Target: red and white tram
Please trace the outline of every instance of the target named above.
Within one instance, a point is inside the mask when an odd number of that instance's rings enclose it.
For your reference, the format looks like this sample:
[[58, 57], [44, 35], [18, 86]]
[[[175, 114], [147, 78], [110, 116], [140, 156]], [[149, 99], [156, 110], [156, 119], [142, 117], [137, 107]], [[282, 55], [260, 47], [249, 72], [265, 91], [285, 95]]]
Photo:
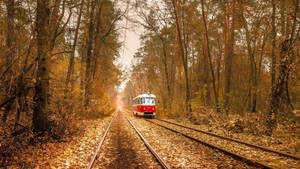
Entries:
[[151, 117], [153, 118], [155, 115], [156, 108], [155, 105], [155, 100], [156, 96], [152, 94], [143, 94], [139, 95], [133, 99], [133, 111], [134, 115], [138, 116]]

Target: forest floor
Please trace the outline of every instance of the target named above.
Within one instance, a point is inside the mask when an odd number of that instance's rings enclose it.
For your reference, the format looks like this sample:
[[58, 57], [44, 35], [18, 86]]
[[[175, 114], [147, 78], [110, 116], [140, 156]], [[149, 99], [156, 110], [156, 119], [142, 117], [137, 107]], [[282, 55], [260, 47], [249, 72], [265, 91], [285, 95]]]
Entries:
[[[102, 137], [113, 116], [107, 116], [102, 118], [91, 120], [78, 120], [72, 123], [78, 131], [74, 134], [65, 137], [59, 142], [46, 136], [37, 140], [32, 141], [33, 135], [29, 131], [14, 137], [5, 135], [5, 133], [8, 129], [1, 125], [0, 132], [0, 168], [51, 168], [86, 168]], [[137, 128], [162, 158], [173, 168], [255, 168], [207, 147], [190, 140], [178, 134], [165, 130], [142, 119], [134, 117], [128, 112], [128, 116]], [[149, 152], [122, 114], [122, 112], [113, 123], [105, 141], [102, 147], [98, 158], [95, 164], [95, 168], [119, 168], [122, 166], [126, 168], [158, 168], [160, 167], [154, 158]], [[176, 119], [164, 118], [167, 120], [176, 122], [222, 135], [265, 146], [289, 153], [299, 155], [299, 149], [296, 148], [300, 143], [298, 128], [298, 124], [290, 121], [285, 121], [279, 125], [272, 136], [268, 136], [264, 135], [259, 132], [253, 133], [248, 130], [245, 125], [243, 129], [235, 129], [240, 127], [234, 120], [236, 117], [226, 121], [213, 117], [214, 121], [198, 122], [185, 118]]]
[[[73, 126], [79, 129], [76, 134], [64, 137], [63, 141], [52, 140], [50, 137], [41, 138], [33, 143], [30, 140], [33, 136], [29, 133], [21, 135], [14, 137], [0, 137], [0, 168], [36, 168], [34, 169], [43, 168], [51, 168], [49, 169], [58, 168], [86, 168], [89, 162], [89, 161], [96, 149], [98, 144], [100, 141], [111, 118], [110, 116], [105, 117], [93, 120], [79, 120], [75, 122], [76, 126]], [[1, 128], [0, 136], [2, 136], [4, 130], [5, 129]]]

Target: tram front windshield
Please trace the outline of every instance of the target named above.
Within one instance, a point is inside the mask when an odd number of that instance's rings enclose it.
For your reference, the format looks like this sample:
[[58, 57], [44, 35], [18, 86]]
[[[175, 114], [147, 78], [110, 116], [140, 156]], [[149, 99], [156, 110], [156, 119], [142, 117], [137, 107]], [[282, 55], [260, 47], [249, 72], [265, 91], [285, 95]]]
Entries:
[[155, 99], [152, 97], [146, 97], [144, 98], [143, 99], [143, 104], [150, 105], [155, 105]]

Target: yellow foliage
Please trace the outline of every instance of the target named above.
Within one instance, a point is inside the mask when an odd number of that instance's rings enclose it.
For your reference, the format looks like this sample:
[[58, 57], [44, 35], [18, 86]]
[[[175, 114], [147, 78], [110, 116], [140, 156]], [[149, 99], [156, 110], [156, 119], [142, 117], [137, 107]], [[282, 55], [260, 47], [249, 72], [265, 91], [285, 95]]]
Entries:
[[73, 91], [75, 95], [80, 95], [84, 93], [84, 90], [80, 89], [79, 85], [78, 87], [75, 87]]
[[99, 105], [101, 110], [101, 113], [105, 115], [109, 115], [113, 113], [114, 109], [112, 106], [111, 99], [110, 95], [106, 93], [105, 92], [101, 100]]

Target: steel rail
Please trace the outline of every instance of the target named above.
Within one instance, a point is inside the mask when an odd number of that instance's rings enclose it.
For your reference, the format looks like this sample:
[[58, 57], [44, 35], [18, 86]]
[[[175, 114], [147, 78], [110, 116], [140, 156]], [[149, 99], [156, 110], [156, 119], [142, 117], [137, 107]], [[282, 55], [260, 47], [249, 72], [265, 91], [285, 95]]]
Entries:
[[272, 169], [273, 167], [254, 160], [249, 159], [246, 157], [229, 151], [218, 146], [208, 143], [196, 138], [183, 133], [173, 129], [160, 124], [156, 123], [151, 120], [145, 119], [147, 121], [158, 126], [162, 127], [175, 133], [177, 133], [185, 137], [202, 144], [220, 151], [227, 155], [231, 156], [232, 157], [240, 160], [250, 165], [256, 166], [259, 167], [266, 169]]
[[166, 163], [158, 154], [151, 146], [148, 142], [142, 135], [138, 130], [129, 119], [130, 118], [127, 118], [126, 114], [125, 117], [128, 121], [130, 124], [134, 129], [139, 136], [142, 140], [146, 146], [155, 157], [159, 162], [162, 166], [162, 167], [166, 169], [170, 169], [170, 166], [167, 164]]
[[242, 144], [246, 145], [250, 147], [257, 148], [266, 151], [270, 152], [283, 156], [295, 159], [296, 160], [300, 160], [300, 157], [298, 156], [283, 152], [279, 151], [269, 148], [253, 144], [236, 139], [224, 136], [219, 135], [214, 133], [208, 132], [203, 130], [190, 127], [186, 126], [185, 126], [181, 124], [176, 123], [165, 120], [160, 119], [156, 119], [154, 120], [162, 121], [166, 123], [172, 124], [178, 126], [188, 129], [203, 133], [209, 135], [223, 139], [231, 141]]
[[88, 166], [87, 169], [91, 169], [93, 166], [96, 159], [98, 155], [102, 145], [105, 139], [110, 128], [112, 123], [118, 114], [119, 112], [115, 114], [112, 118], [102, 138], [98, 145], [96, 150], [91, 160], [90, 161]]

